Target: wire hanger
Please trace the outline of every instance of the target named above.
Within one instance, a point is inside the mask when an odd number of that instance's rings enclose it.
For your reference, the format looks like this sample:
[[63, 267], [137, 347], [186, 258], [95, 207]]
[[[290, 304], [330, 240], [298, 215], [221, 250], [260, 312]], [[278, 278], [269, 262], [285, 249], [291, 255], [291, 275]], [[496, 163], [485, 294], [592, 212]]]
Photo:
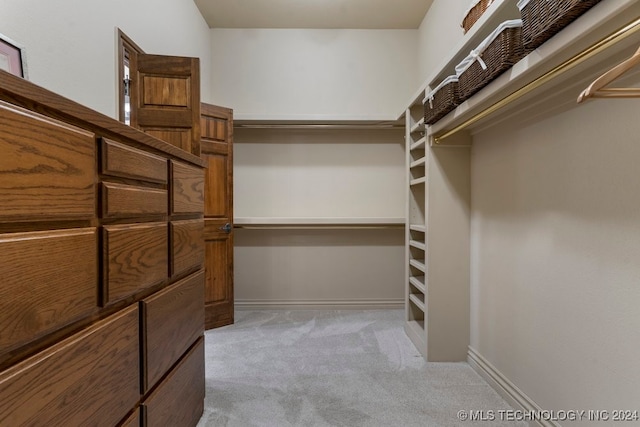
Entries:
[[598, 78], [579, 95], [577, 102], [580, 103], [590, 98], [640, 98], [640, 88], [606, 88], [606, 86], [640, 63], [640, 47], [634, 55], [625, 61], [619, 64], [602, 75]]

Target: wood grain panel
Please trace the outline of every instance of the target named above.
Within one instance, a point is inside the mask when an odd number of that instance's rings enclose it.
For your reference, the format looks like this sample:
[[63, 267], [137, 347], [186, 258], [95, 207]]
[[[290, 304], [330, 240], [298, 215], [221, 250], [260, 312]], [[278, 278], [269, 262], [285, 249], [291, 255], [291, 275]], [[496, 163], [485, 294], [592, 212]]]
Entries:
[[144, 325], [143, 330], [143, 383], [145, 392], [151, 388], [169, 369], [196, 340], [204, 332], [204, 272], [200, 271], [177, 283], [143, 300], [141, 304]]
[[105, 303], [116, 301], [143, 289], [160, 283], [168, 278], [168, 227], [166, 223], [152, 223], [148, 224], [113, 226], [105, 226], [103, 230], [104, 236], [103, 262], [104, 266], [104, 289]]
[[168, 198], [166, 190], [110, 183], [102, 183], [102, 214], [103, 218], [124, 218], [151, 215], [166, 215]]
[[170, 224], [171, 230], [171, 252], [172, 276], [175, 276], [192, 268], [202, 266], [204, 261], [204, 220], [200, 219], [199, 220], [181, 221], [175, 221]]
[[205, 215], [208, 217], [227, 217], [228, 209], [228, 189], [227, 180], [228, 174], [227, 163], [228, 159], [227, 155], [204, 155], [207, 165], [205, 177], [205, 186], [207, 189], [205, 196]]
[[205, 271], [206, 275], [205, 300], [205, 328], [209, 329], [234, 323], [234, 316], [233, 260], [233, 234], [227, 234], [217, 229], [222, 225], [222, 221], [206, 219], [205, 232]]
[[18, 220], [22, 221], [43, 218], [92, 218], [95, 214], [95, 143], [93, 134], [43, 117], [37, 114], [16, 110], [4, 104], [0, 104], [0, 175], [0, 220]]
[[64, 326], [89, 314], [97, 308], [97, 274], [98, 269], [97, 254], [97, 233], [95, 228], [84, 228], [67, 230], [0, 234], [0, 277], [2, 281], [0, 288], [0, 361], [5, 353]]
[[139, 399], [139, 348], [138, 311], [135, 305], [110, 317], [7, 370], [0, 374], [0, 426], [82, 426], [111, 427], [123, 419]]
[[136, 408], [133, 414], [132, 414], [125, 420], [118, 426], [120, 427], [141, 427], [141, 419], [140, 408]]
[[204, 358], [204, 339], [200, 338], [175, 368], [142, 405], [143, 409], [143, 421], [146, 426], [181, 427], [191, 427], [197, 424], [202, 415], [204, 407], [205, 385]]
[[191, 151], [192, 132], [191, 129], [185, 128], [161, 128], [161, 129], [150, 127], [140, 127], [143, 131], [159, 139], [169, 142], [169, 143], [186, 151]]
[[204, 170], [184, 164], [179, 162], [171, 161], [171, 210], [172, 214], [189, 213], [199, 213], [203, 212], [204, 206]]
[[158, 156], [106, 139], [102, 139], [101, 144], [101, 173], [105, 175], [142, 180], [157, 183], [167, 184], [168, 179], [167, 161], [165, 158]]
[[209, 116], [205, 116], [206, 112], [203, 107], [201, 118], [201, 134], [203, 140], [221, 141], [226, 143], [227, 137], [227, 120]]
[[150, 75], [144, 75], [142, 83], [144, 87], [142, 90], [143, 97], [142, 101], [145, 106], [166, 106], [183, 107], [187, 108], [190, 104], [189, 95], [189, 77], [162, 77]]

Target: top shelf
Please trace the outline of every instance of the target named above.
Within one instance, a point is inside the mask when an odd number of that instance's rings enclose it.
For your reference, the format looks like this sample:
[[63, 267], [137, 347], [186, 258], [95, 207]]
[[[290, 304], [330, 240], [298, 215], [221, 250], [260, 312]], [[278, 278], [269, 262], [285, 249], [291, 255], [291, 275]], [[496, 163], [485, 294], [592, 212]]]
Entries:
[[421, 105], [429, 88], [433, 88], [448, 76], [454, 74], [456, 66], [468, 55], [471, 50], [476, 48], [500, 23], [510, 19], [516, 19], [520, 17], [520, 13], [517, 7], [515, 0], [495, 0], [479, 19], [464, 36], [459, 43], [450, 50], [450, 55], [444, 59], [442, 63], [437, 66], [427, 78], [422, 85], [408, 102], [408, 106]]
[[442, 63], [428, 76], [424, 86], [426, 90], [429, 87], [433, 88], [448, 76], [455, 74], [455, 67], [474, 49], [503, 22], [512, 19], [519, 19], [521, 15], [517, 5], [516, 0], [495, 0], [464, 36], [462, 40], [454, 47], [450, 51], [450, 55], [444, 59]]
[[[558, 109], [575, 106], [578, 94], [598, 75], [637, 48], [637, 37], [629, 37], [589, 56], [584, 55], [585, 51], [630, 23], [640, 15], [640, 3], [635, 0], [616, 0], [599, 3], [473, 96], [461, 104], [453, 111], [427, 129], [428, 138], [439, 137], [450, 131], [463, 130], [476, 131], [488, 128], [504, 122], [529, 121], [542, 118]], [[455, 144], [455, 138], [442, 140], [442, 145]], [[567, 64], [571, 64], [563, 72], [555, 71]]]

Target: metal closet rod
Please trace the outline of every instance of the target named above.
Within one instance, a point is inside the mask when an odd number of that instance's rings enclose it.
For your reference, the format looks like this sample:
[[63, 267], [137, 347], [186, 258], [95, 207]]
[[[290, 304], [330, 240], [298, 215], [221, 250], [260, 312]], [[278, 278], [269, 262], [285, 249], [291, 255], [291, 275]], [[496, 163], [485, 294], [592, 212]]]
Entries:
[[363, 129], [400, 129], [404, 128], [404, 123], [380, 122], [381, 123], [359, 124], [342, 124], [338, 123], [334, 124], [327, 123], [321, 124], [317, 123], [299, 124], [270, 124], [266, 123], [262, 124], [234, 124], [234, 128], [249, 129], [329, 129], [352, 129], [356, 130]]
[[434, 141], [437, 145], [443, 140], [453, 135], [515, 101], [543, 85], [558, 76], [570, 70], [576, 66], [598, 54], [619, 42], [634, 34], [640, 30], [640, 17], [597, 42], [591, 46], [519, 89], [452, 129], [434, 137]]
[[345, 224], [343, 225], [339, 224], [315, 225], [311, 224], [305, 225], [306, 224], [296, 225], [271, 225], [266, 224], [262, 225], [234, 225], [234, 228], [238, 229], [257, 230], [344, 230], [367, 229], [400, 229], [404, 228], [404, 224], [364, 224], [360, 225], [356, 224]]

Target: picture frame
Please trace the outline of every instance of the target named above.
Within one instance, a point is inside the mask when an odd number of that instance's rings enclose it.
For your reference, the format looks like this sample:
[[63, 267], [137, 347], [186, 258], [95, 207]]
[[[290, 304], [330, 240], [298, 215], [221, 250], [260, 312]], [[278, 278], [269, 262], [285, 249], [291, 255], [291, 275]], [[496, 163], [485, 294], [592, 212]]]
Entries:
[[25, 48], [2, 34], [0, 34], [0, 69], [28, 80], [26, 62]]

